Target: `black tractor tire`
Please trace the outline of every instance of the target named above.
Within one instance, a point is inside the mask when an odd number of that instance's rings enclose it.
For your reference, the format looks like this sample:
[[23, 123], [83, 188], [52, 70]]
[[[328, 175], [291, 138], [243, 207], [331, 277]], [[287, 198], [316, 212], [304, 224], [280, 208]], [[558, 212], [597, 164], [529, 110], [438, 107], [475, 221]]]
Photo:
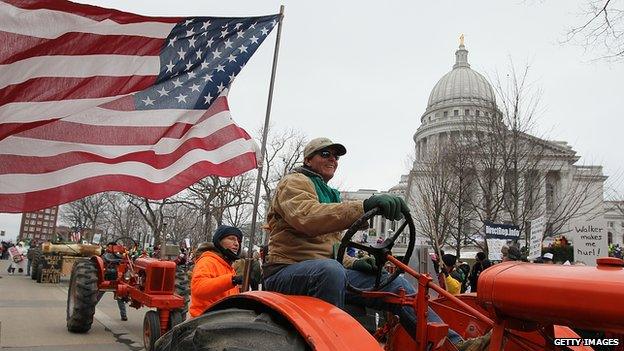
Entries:
[[143, 328], [143, 335], [144, 347], [146, 351], [154, 351], [154, 345], [161, 335], [159, 313], [155, 311], [151, 310], [146, 313], [144, 317]]
[[188, 320], [176, 326], [157, 341], [153, 351], [213, 350], [262, 351], [298, 351], [311, 350], [299, 333], [285, 321], [277, 322], [281, 317], [275, 318], [268, 313], [235, 308], [207, 312], [200, 316]]
[[189, 306], [190, 298], [190, 287], [189, 280], [187, 272], [183, 267], [179, 266], [176, 270], [175, 283], [175, 293], [180, 296], [184, 298], [184, 306], [180, 310], [182, 317], [183, 322], [186, 318]]
[[96, 307], [98, 300], [98, 279], [97, 268], [94, 262], [87, 260], [78, 260], [73, 265], [69, 284], [66, 315], [68, 331], [76, 333], [84, 333], [90, 330], [92, 325]]
[[31, 279], [36, 281], [39, 274], [39, 262], [42, 262], [43, 258], [42, 260], [43, 255], [40, 247], [35, 247], [37, 248], [32, 248], [33, 252], [33, 256], [31, 264]]

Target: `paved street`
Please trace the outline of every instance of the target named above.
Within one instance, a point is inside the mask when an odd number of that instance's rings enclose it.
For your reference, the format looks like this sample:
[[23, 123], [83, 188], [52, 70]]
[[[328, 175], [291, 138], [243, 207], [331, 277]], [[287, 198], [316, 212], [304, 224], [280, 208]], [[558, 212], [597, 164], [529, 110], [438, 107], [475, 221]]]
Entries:
[[110, 293], [106, 293], [98, 305], [92, 329], [87, 334], [72, 334], [66, 330], [66, 306], [68, 279], [63, 279], [60, 284], [39, 284], [24, 275], [7, 275], [8, 260], [0, 261], [0, 350], [73, 351], [83, 350], [96, 351], [135, 351], [142, 350], [142, 325], [145, 309], [138, 310], [128, 307], [128, 321], [121, 321], [117, 305]]

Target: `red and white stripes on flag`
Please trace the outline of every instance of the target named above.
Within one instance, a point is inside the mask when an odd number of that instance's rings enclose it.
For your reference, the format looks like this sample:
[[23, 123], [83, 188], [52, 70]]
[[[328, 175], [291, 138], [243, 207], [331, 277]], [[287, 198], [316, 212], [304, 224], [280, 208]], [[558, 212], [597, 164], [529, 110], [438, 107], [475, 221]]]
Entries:
[[77, 229], [75, 229], [73, 233], [72, 231], [71, 237], [71, 241], [74, 242], [78, 243], [80, 242], [82, 238], [82, 234], [81, 230]]
[[[247, 133], [233, 122], [229, 110], [225, 91], [221, 86], [213, 99], [206, 98], [206, 108], [163, 108], [143, 110], [134, 95], [163, 83], [162, 53], [178, 25], [193, 22], [187, 18], [172, 18], [148, 17], [59, 0], [0, 0], [0, 142], [0, 212], [27, 212], [68, 202], [102, 191], [123, 191], [154, 199], [171, 196], [208, 175], [236, 176], [256, 167], [256, 146]], [[147, 106], [152, 102], [149, 97], [142, 102]]]

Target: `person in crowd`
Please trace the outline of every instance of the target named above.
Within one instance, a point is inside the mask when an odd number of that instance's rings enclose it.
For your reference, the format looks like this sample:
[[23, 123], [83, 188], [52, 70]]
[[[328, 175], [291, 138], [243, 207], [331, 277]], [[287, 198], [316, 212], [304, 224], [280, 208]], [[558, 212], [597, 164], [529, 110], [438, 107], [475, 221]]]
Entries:
[[554, 259], [554, 257], [553, 253], [547, 252], [548, 253], [544, 253], [544, 254], [542, 257], [542, 262], [545, 264], [554, 264], [553, 257]]
[[487, 258], [484, 252], [478, 252], [475, 257], [476, 261], [471, 270], [469, 277], [471, 292], [477, 292], [478, 286], [478, 279], [482, 271], [490, 267], [491, 263]]
[[467, 291], [469, 284], [469, 279], [470, 268], [469, 264], [465, 262], [461, 262], [457, 268], [456, 270], [461, 273], [462, 278], [461, 285], [461, 293], [465, 293]]
[[[327, 138], [315, 138], [306, 145], [303, 152], [304, 164], [282, 178], [278, 184], [267, 215], [269, 238], [269, 247], [266, 263], [263, 267], [264, 289], [287, 294], [314, 296], [342, 309], [347, 304], [362, 305], [379, 309], [389, 310], [398, 315], [404, 328], [411, 333], [415, 331], [416, 317], [412, 307], [387, 304], [379, 299], [366, 299], [346, 290], [347, 282], [358, 288], [369, 288], [374, 285], [377, 268], [374, 257], [357, 258], [344, 255], [342, 266], [335, 258], [337, 245], [341, 242], [341, 233], [366, 212], [379, 207], [381, 215], [390, 220], [401, 220], [403, 212], [409, 211], [404, 201], [397, 196], [384, 194], [374, 195], [363, 201], [341, 201], [340, 193], [326, 184], [334, 177], [340, 157], [346, 154], [346, 147]], [[400, 276], [382, 290], [396, 292], [403, 288], [409, 295], [416, 290], [404, 278]], [[441, 322], [440, 318], [430, 309], [428, 315], [430, 320]], [[450, 331], [449, 338], [454, 342], [461, 340], [458, 334]]]
[[260, 261], [260, 253], [254, 250], [252, 254], [252, 260], [250, 264], [250, 286], [251, 290], [259, 290], [259, 286], [262, 280], [262, 271]]
[[9, 248], [9, 252], [11, 256], [11, 262], [9, 266], [8, 270], [10, 274], [15, 274], [16, 269], [19, 274], [25, 273], [27, 260], [26, 255], [27, 250], [24, 245], [24, 241], [20, 241], [14, 248]]
[[461, 293], [461, 289], [462, 281], [461, 274], [456, 270], [456, 266], [457, 256], [450, 254], [445, 254], [441, 257], [444, 264], [443, 271], [445, 282], [446, 290], [453, 295], [457, 295]]
[[26, 254], [27, 261], [26, 268], [26, 275], [29, 276], [31, 275], [31, 265], [34, 258], [35, 250], [38, 244], [36, 240], [32, 240]]
[[521, 253], [517, 246], [513, 245], [509, 246], [506, 245], [501, 248], [502, 257], [503, 255], [502, 260], [503, 262], [508, 261], [520, 261], [522, 258]]
[[[127, 313], [126, 303], [124, 300], [120, 299], [116, 299], [116, 300], [120, 314], [120, 318], [123, 322], [128, 320]], [[99, 302], [105, 293], [107, 291], [99, 291], [97, 297], [97, 302]]]
[[239, 258], [242, 238], [242, 233], [240, 229], [230, 226], [221, 225], [216, 230], [213, 236], [212, 243], [204, 246], [204, 250], [196, 260], [194, 265], [191, 283], [191, 304], [189, 310], [191, 317], [195, 317], [201, 314], [214, 302], [224, 297], [239, 293], [239, 285], [242, 284], [243, 279], [242, 275], [237, 275], [232, 263]]
[[7, 260], [10, 259], [9, 248], [14, 246], [14, 244], [10, 241], [2, 241], [2, 255], [1, 259], [3, 260]]

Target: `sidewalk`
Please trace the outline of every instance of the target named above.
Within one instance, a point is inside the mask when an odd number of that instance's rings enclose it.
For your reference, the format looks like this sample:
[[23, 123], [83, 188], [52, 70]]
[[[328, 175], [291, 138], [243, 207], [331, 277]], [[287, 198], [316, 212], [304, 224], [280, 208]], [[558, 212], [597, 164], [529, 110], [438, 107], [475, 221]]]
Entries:
[[66, 308], [68, 280], [64, 279], [60, 284], [39, 284], [24, 274], [8, 275], [7, 269], [9, 260], [1, 260], [0, 265], [0, 348], [20, 350], [111, 350], [142, 350], [141, 332], [142, 318], [144, 312], [129, 308], [128, 313], [130, 321], [120, 323], [117, 305], [109, 294], [105, 294], [102, 300], [97, 307], [92, 329], [87, 334], [73, 334], [66, 330]]

